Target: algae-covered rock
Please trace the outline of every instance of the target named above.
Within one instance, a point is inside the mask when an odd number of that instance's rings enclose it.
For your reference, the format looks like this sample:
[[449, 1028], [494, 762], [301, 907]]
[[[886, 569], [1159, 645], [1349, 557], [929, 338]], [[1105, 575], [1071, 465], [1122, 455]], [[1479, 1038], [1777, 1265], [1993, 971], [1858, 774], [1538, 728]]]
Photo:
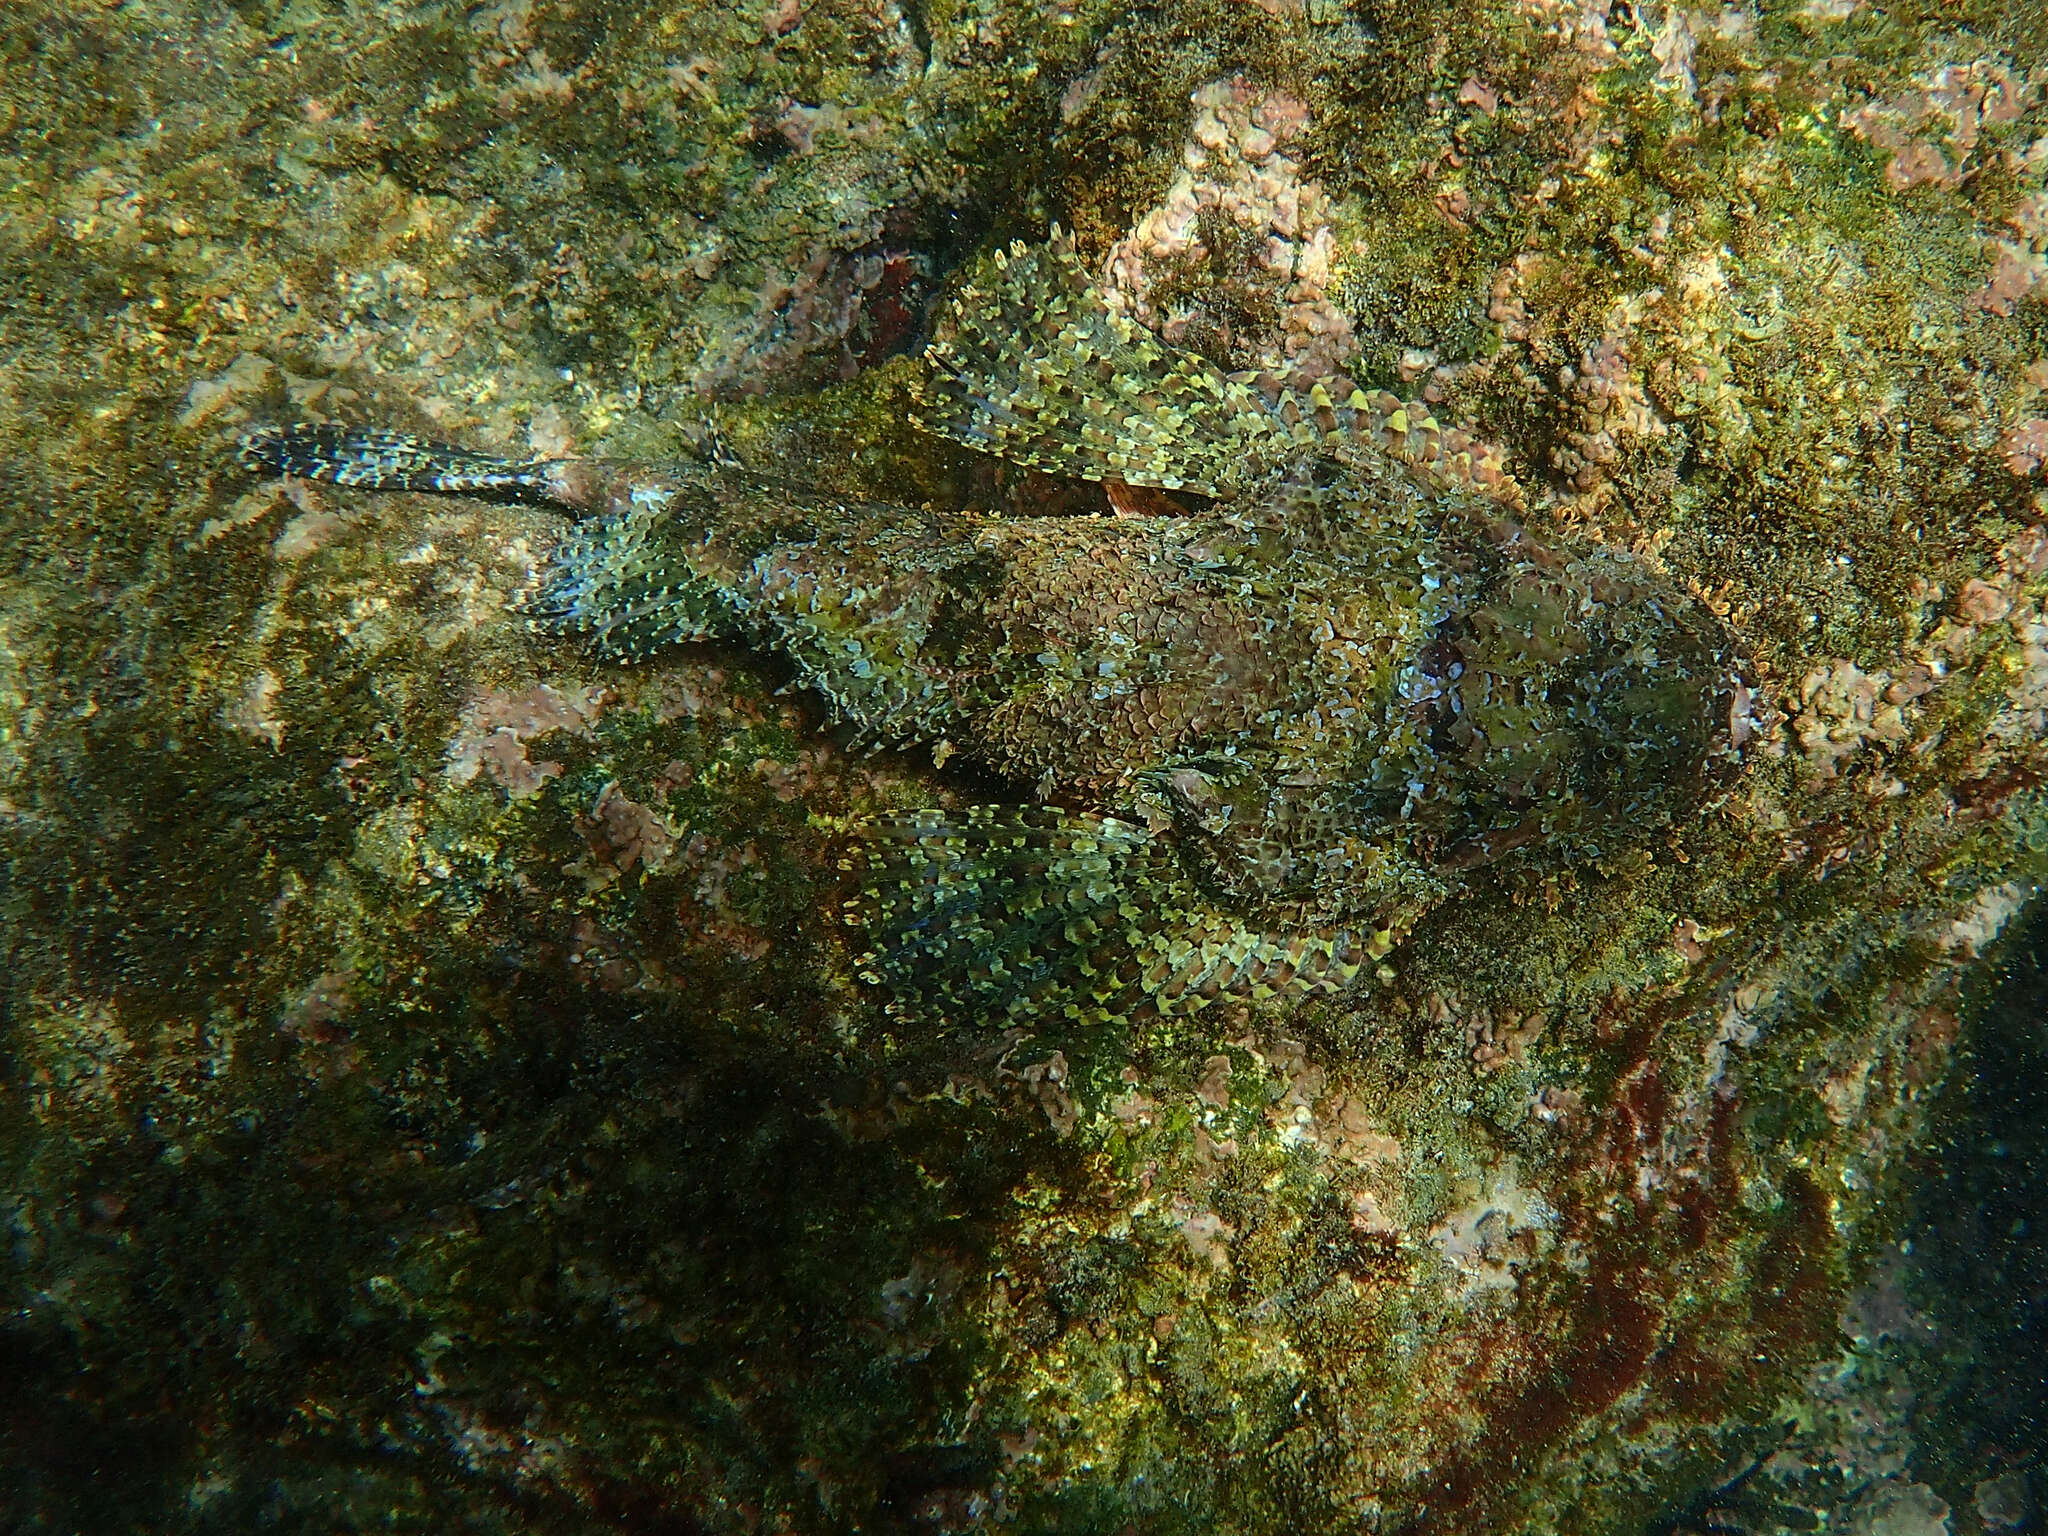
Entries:
[[[46, 4], [1, 22], [1, 483], [0, 824], [5, 826], [6, 1518], [26, 1530], [1640, 1530], [1748, 1464], [1854, 1310], [1959, 1028], [1972, 966], [2030, 897], [2048, 849], [2042, 734], [2048, 686], [2048, 32], [2026, 7], [1480, 5], [931, 3]], [[517, 610], [564, 533], [552, 510], [258, 479], [234, 462], [242, 431], [293, 420], [404, 429], [500, 456], [679, 460], [934, 517], [1160, 519], [1196, 503], [1018, 468], [911, 429], [933, 315], [993, 250], [1058, 224], [1118, 321], [1203, 358], [1283, 419], [1330, 407], [1394, 471], [1551, 546], [1623, 562], [1725, 639], [1702, 736], [1654, 818], [1539, 859], [1488, 851], [1344, 989], [1113, 1021], [888, 1011], [842, 921], [852, 829], [911, 811], [1033, 802], [1040, 785], [946, 750], [866, 752], [774, 647], [694, 643], [627, 663], [528, 629]], [[1963, 1499], [1875, 1456], [1856, 1519], [1928, 1522]]]

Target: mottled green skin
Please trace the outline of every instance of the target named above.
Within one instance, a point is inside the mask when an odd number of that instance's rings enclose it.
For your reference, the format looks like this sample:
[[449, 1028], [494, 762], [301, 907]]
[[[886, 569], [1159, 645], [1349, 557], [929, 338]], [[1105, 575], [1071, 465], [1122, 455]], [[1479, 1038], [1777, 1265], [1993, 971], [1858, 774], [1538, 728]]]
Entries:
[[[1977, 300], [2038, 181], [2039, 101], [1959, 142], [1904, 108], [1899, 123], [1957, 175], [1894, 185], [1895, 153], [1841, 124], [1868, 105], [1929, 94], [1937, 70], [2048, 56], [2036, 6], [1775, 8], [1740, 30], [1659, 39], [1662, 12], [1370, 3], [1280, 18], [1242, 0], [1146, 7], [814, 2], [771, 33], [765, 9], [135, 4], [13, 6], [0, 23], [1, 356], [0, 795], [4, 795], [4, 1521], [30, 1530], [896, 1530], [1223, 1531], [1638, 1532], [1771, 1440], [1888, 1216], [1955, 1031], [1971, 949], [2043, 868], [2042, 753], [2017, 700], [2037, 666], [2000, 602], [2039, 612], [2039, 481], [2000, 445], [2042, 406], [2027, 371], [2048, 346], [2038, 293], [1999, 313]], [[849, 759], [767, 649], [706, 644], [627, 666], [527, 632], [509, 606], [559, 532], [552, 512], [315, 489], [290, 502], [226, 469], [240, 430], [310, 416], [381, 423], [507, 455], [682, 459], [728, 356], [769, 392], [715, 412], [734, 453], [836, 499], [1024, 515], [1044, 488], [906, 426], [914, 366], [794, 319], [788, 277], [899, 238], [930, 266], [1061, 223], [1099, 254], [1173, 183], [1190, 93], [1238, 71], [1305, 104], [1302, 168], [1327, 188], [1365, 387], [1404, 390], [1409, 347], [1457, 365], [1433, 411], [1500, 443], [1536, 538], [1576, 549], [1637, 547], [1728, 626], [1760, 702], [1746, 755], [1682, 823], [1612, 857], [1476, 869], [1386, 961], [1395, 979], [1336, 1002], [1228, 1005], [1127, 1030], [935, 1030], [878, 1009], [838, 921], [852, 824], [1025, 796], [918, 753]], [[1931, 654], [1944, 672], [1898, 727], [1831, 764], [1799, 735], [1808, 674], [1908, 677]], [[1233, 371], [1274, 343], [1242, 250], [1226, 242], [1174, 279]], [[1584, 491], [1585, 365], [1611, 331], [1665, 433], [1624, 435]], [[452, 774], [450, 744], [520, 709], [571, 722], [521, 742], [528, 769]], [[785, 101], [862, 114], [794, 144]]]

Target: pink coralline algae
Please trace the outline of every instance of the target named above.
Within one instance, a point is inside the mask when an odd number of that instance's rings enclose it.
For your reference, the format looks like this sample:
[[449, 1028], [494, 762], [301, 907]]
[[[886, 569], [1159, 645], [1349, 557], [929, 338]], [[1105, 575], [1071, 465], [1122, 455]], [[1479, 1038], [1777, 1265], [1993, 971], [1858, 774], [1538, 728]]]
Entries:
[[[1111, 249], [1102, 265], [1108, 302], [1178, 344], [1208, 332], [1224, 347], [1244, 347], [1260, 368], [1297, 389], [1321, 380], [1339, 398], [1356, 386], [1342, 371], [1354, 352], [1350, 318], [1329, 299], [1336, 244], [1327, 196], [1287, 149], [1309, 126], [1307, 106], [1283, 92], [1261, 92], [1237, 77], [1194, 92], [1195, 119], [1182, 154], [1183, 169], [1160, 204], [1139, 218], [1130, 234]], [[1219, 288], [1215, 271], [1220, 264], [1232, 273]], [[1243, 335], [1243, 316], [1255, 316], [1253, 334]]]
[[1968, 65], [1946, 64], [1921, 78], [1912, 90], [1869, 102], [1842, 114], [1841, 125], [1880, 149], [1892, 151], [1885, 173], [1888, 186], [1897, 191], [1921, 184], [1955, 186], [1973, 164], [1983, 130], [2019, 121], [2029, 103], [2035, 85], [2002, 64], [1982, 60]]
[[484, 771], [515, 800], [533, 798], [547, 781], [561, 773], [560, 763], [528, 759], [526, 743], [557, 730], [588, 737], [590, 725], [600, 716], [610, 696], [603, 687], [560, 689], [548, 684], [539, 684], [517, 693], [488, 692], [471, 704], [445, 754], [445, 773], [451, 784], [468, 784]]
[[1587, 493], [1598, 487], [1632, 441], [1662, 438], [1668, 431], [1631, 367], [1625, 338], [1609, 336], [1584, 352], [1579, 366], [1561, 368], [1557, 382], [1576, 406], [1577, 423], [1554, 454], [1554, 462], [1576, 490]]
[[1430, 354], [1403, 356], [1400, 383], [1422, 385], [1419, 398], [1361, 389], [1353, 376], [1358, 352], [1352, 321], [1335, 293], [1348, 252], [1332, 220], [1332, 201], [1291, 150], [1312, 124], [1307, 105], [1285, 92], [1258, 89], [1239, 76], [1210, 83], [1192, 94], [1193, 120], [1181, 154], [1182, 169], [1160, 203], [1139, 215], [1101, 261], [1103, 293], [1111, 307], [1155, 331], [1166, 341], [1212, 351], [1249, 375], [1269, 401], [1315, 393], [1352, 411], [1360, 434], [1433, 480], [1482, 493], [1514, 508], [1522, 493], [1506, 472], [1504, 451], [1459, 426], [1439, 423], [1432, 409], [1455, 370], [1437, 368]]
[[2000, 444], [2008, 467], [2015, 476], [2035, 475], [2048, 460], [2048, 418], [2032, 417], [2015, 425], [2005, 435]]

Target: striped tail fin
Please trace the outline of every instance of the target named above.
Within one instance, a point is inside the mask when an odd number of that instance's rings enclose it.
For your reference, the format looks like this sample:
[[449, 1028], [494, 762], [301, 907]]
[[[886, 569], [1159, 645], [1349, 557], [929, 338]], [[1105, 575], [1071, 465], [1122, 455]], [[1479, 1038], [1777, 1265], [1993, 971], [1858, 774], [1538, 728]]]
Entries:
[[243, 436], [237, 444], [237, 457], [246, 468], [365, 489], [469, 496], [506, 502], [571, 506], [558, 480], [561, 461], [509, 461], [396, 432], [325, 425], [299, 425], [262, 429]]
[[472, 497], [492, 501], [550, 506], [577, 513], [600, 512], [570, 530], [554, 550], [537, 587], [517, 600], [523, 615], [544, 631], [585, 637], [604, 653], [639, 658], [667, 644], [739, 635], [746, 617], [728, 586], [692, 565], [691, 545], [699, 535], [674, 515], [680, 491], [675, 481], [650, 473], [567, 460], [510, 461], [397, 432], [323, 425], [301, 425], [253, 431], [238, 442], [238, 459], [251, 470], [292, 475], [358, 489]]

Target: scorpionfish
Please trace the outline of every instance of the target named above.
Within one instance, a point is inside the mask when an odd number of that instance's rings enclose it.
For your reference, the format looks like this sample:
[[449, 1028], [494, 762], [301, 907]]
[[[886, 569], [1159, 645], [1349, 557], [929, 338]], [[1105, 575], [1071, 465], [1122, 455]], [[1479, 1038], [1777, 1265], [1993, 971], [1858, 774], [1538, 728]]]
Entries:
[[1150, 515], [1011, 516], [834, 499], [722, 463], [656, 468], [572, 459], [513, 463], [389, 432], [319, 426], [260, 430], [240, 444], [246, 466], [353, 486], [542, 503], [575, 513], [524, 605], [533, 623], [629, 659], [681, 642], [724, 640], [780, 651], [836, 720], [877, 741], [959, 754], [1017, 787], [1009, 802], [874, 816], [853, 834], [847, 919], [864, 931], [860, 971], [899, 1015], [983, 1024], [1125, 1020], [1184, 1014], [1218, 998], [1301, 998], [1369, 985], [1397, 945], [1492, 866], [1589, 862], [1638, 844], [1698, 806], [1732, 685], [1729, 638], [1700, 607], [1630, 554], [1541, 543], [1488, 503], [1411, 471], [1377, 449], [1355, 400], [1267, 393], [1112, 312], [1059, 241], [996, 252], [936, 326], [915, 390], [918, 426], [1019, 466], [1153, 492]]

